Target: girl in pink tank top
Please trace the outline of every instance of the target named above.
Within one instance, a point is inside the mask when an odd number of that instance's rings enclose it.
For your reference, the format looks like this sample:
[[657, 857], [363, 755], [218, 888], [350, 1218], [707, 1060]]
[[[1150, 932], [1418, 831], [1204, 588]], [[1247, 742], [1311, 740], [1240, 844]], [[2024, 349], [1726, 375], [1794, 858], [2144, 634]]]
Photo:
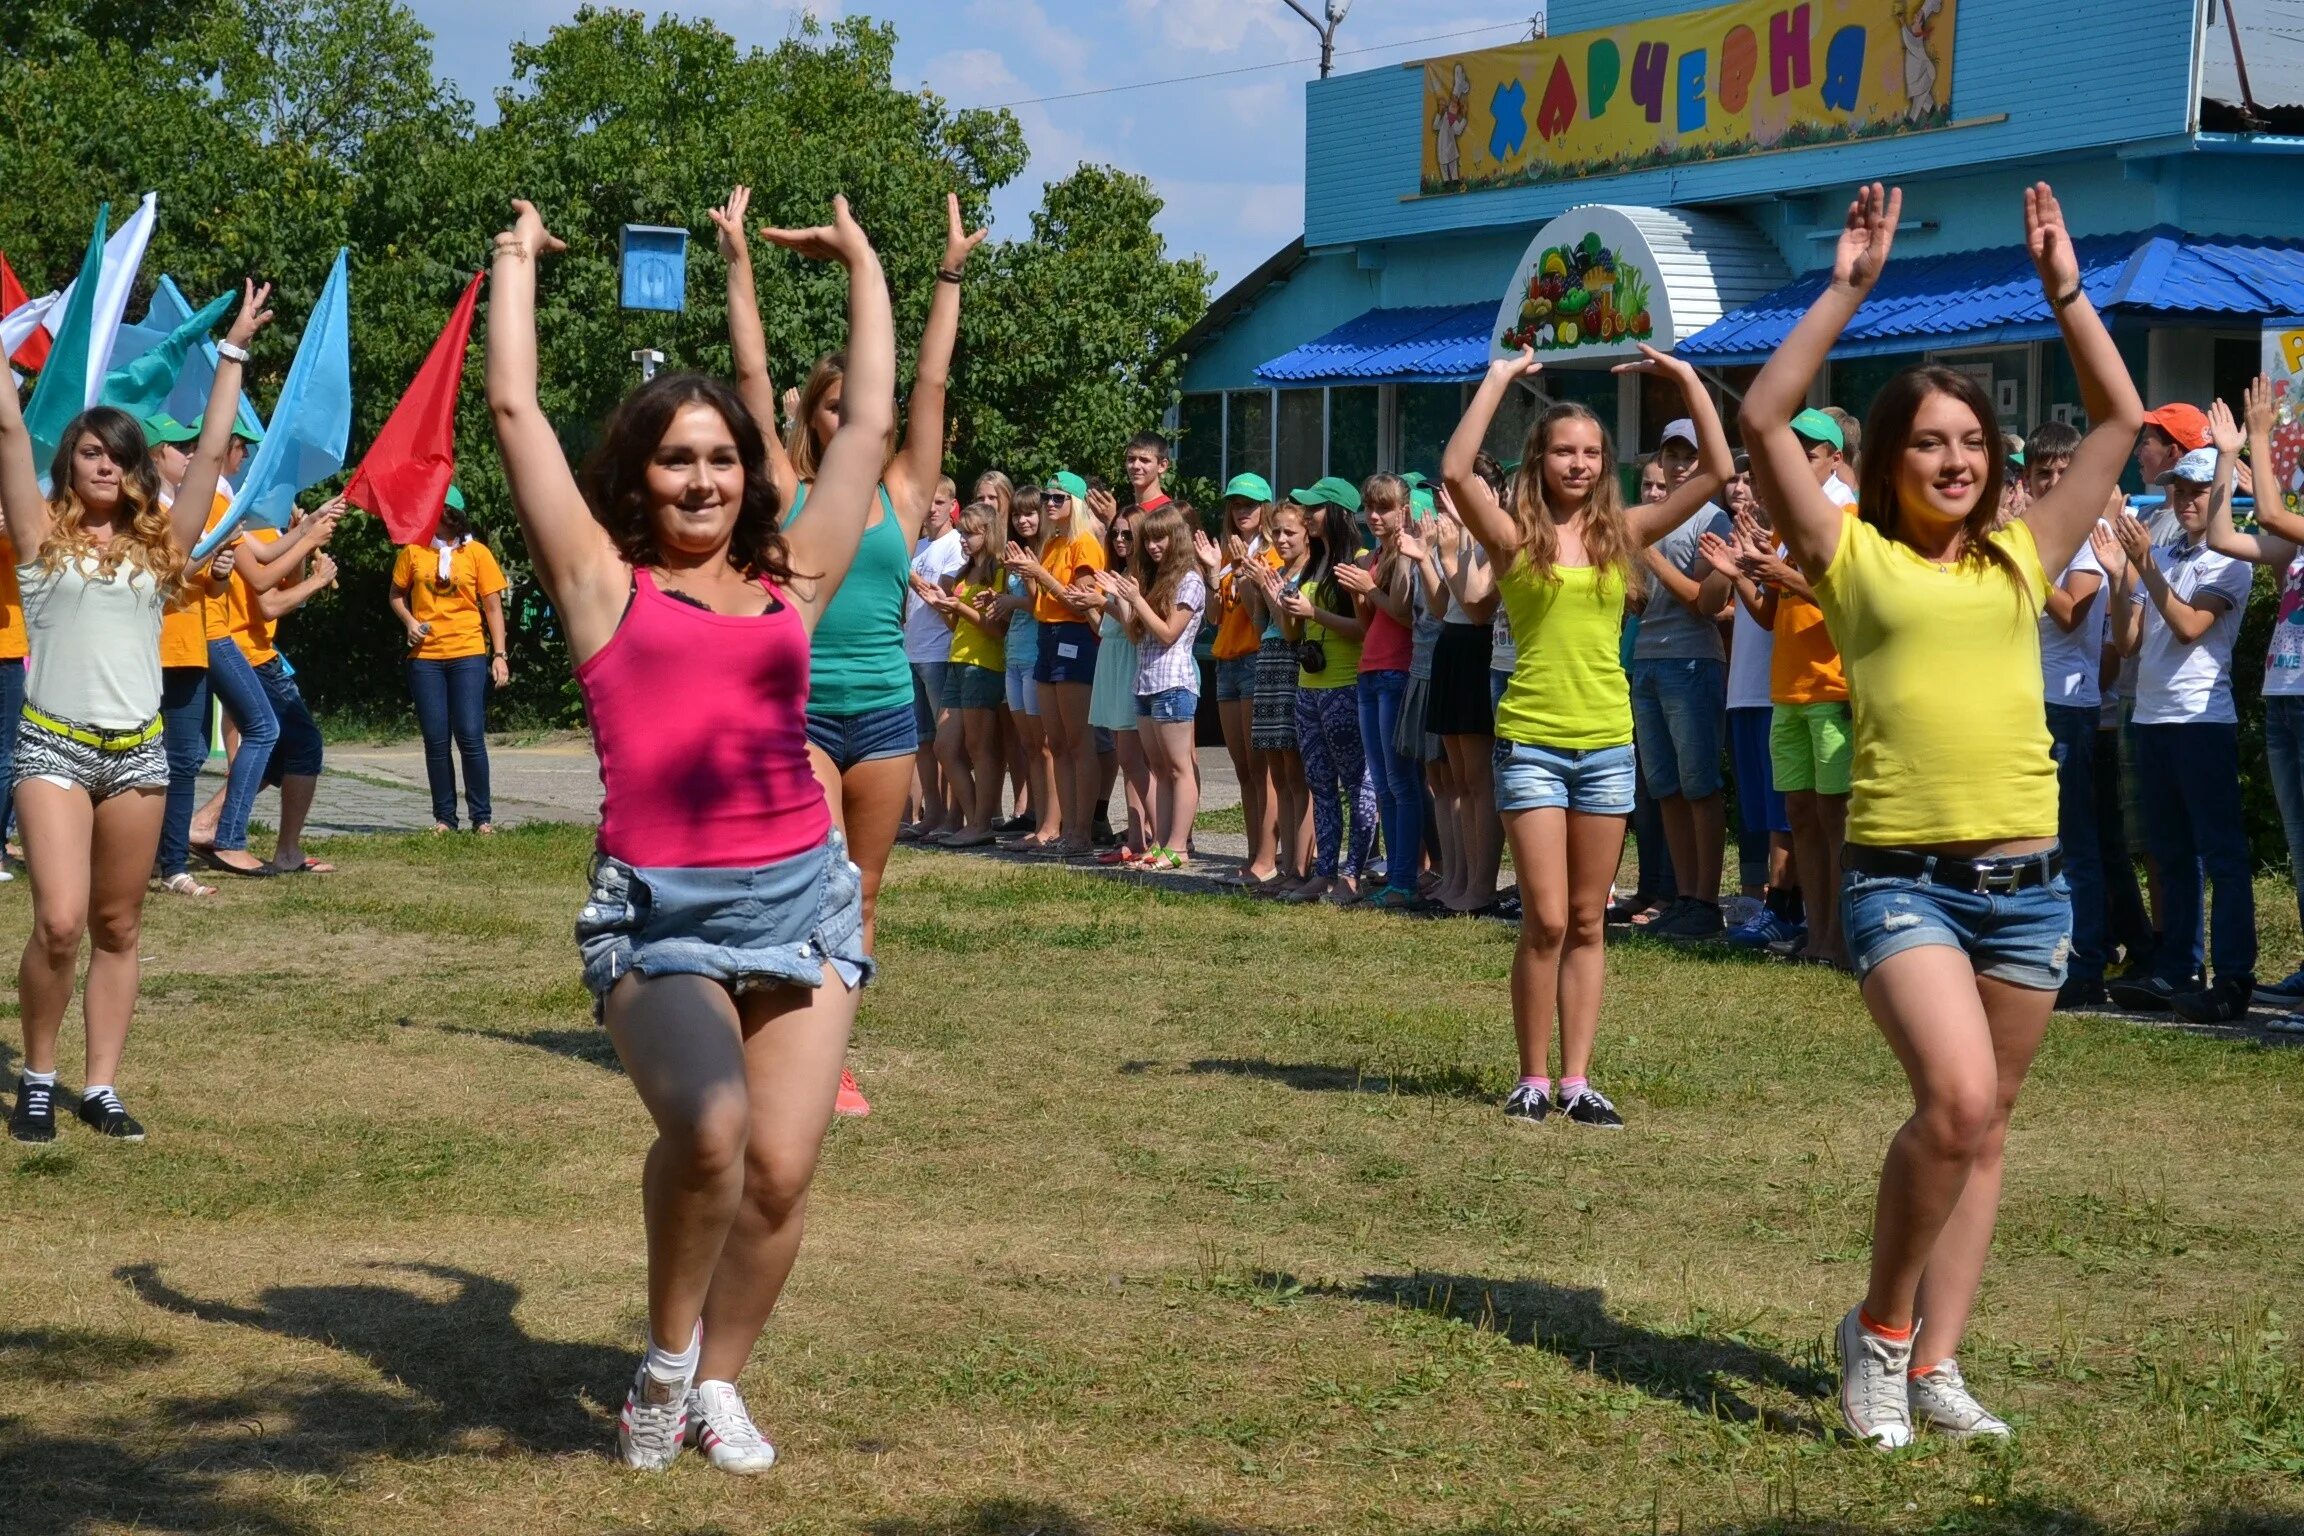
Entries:
[[[871, 243], [837, 198], [829, 226], [764, 232], [777, 244], [848, 269], [851, 328], [844, 422], [822, 456], [807, 519], [785, 533], [760, 424], [728, 384], [691, 374], [661, 375], [619, 404], [579, 485], [538, 402], [534, 288], [540, 258], [563, 247], [528, 203], [496, 242], [486, 384], [515, 505], [541, 580], [565, 630], [592, 726], [605, 791], [598, 854], [576, 933], [597, 1011], [660, 1134], [644, 1189], [650, 1243], [649, 1344], [618, 1423], [619, 1452], [628, 1466], [663, 1468], [692, 1437], [718, 1468], [763, 1472], [775, 1455], [734, 1387], [788, 1273], [860, 989], [872, 969], [862, 938], [861, 887], [805, 755], [809, 636], [851, 564], [873, 505], [894, 412], [895, 358], [889, 293]], [[725, 248], [742, 241], [746, 191], [713, 213]]]

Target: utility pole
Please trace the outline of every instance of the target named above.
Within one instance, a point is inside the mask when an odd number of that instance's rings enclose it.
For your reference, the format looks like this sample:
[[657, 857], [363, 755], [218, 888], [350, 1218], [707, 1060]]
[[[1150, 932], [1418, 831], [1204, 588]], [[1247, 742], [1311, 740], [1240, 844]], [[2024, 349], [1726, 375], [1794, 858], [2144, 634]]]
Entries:
[[1325, 19], [1317, 15], [1301, 0], [1284, 0], [1288, 5], [1321, 35], [1320, 77], [1324, 79], [1330, 76], [1333, 64], [1335, 36], [1350, 8], [1352, 0], [1325, 0]]

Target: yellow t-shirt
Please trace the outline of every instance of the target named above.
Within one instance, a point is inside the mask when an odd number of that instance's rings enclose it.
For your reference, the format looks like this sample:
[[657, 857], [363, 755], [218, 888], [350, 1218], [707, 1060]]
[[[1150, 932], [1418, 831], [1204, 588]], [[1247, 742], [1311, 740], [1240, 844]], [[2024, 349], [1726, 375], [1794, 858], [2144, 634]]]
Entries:
[[[949, 659], [952, 664], [964, 664], [996, 672], [1005, 671], [1005, 620], [994, 621], [1003, 629], [998, 633], [988, 633], [985, 629], [965, 618], [957, 618], [954, 623]], [[976, 598], [987, 593], [998, 594], [998, 588], [962, 580], [955, 584], [954, 593], [962, 603], [972, 608]]]
[[1858, 519], [1845, 523], [1836, 555], [1815, 590], [1844, 662], [1851, 702], [1854, 751], [1846, 836], [1850, 843], [1883, 847], [2055, 837], [2058, 829], [2058, 783], [2044, 711], [2037, 623], [2048, 585], [2031, 531], [2021, 520], [1990, 536], [2022, 573], [2023, 593], [1995, 566], [1939, 566]]
[[431, 629], [409, 653], [412, 659], [446, 660], [486, 654], [489, 647], [484, 627], [482, 599], [507, 590], [507, 580], [490, 550], [475, 539], [460, 544], [451, 554], [451, 576], [445, 584], [438, 579], [438, 553], [429, 547], [401, 546], [391, 575], [391, 586], [402, 595], [416, 621]]
[[[1325, 690], [1356, 686], [1364, 640], [1341, 637], [1317, 622], [1308, 620], [1303, 625], [1304, 638], [1320, 642], [1325, 654], [1325, 666], [1318, 674], [1299, 670], [1298, 685], [1300, 689]], [[1317, 583], [1308, 577], [1297, 582], [1297, 589], [1317, 607], [1321, 604]], [[1348, 603], [1350, 594], [1342, 594]]]
[[28, 637], [15, 570], [18, 560], [11, 542], [0, 533], [0, 660], [21, 659], [28, 655]]
[[[1082, 570], [1103, 571], [1109, 569], [1109, 560], [1092, 514], [1082, 512], [1075, 515], [1088, 525], [1060, 541], [1050, 543], [1041, 553], [1041, 563], [1059, 585], [1072, 586], [1076, 574]], [[1035, 595], [1034, 615], [1043, 624], [1081, 624], [1089, 621], [1044, 589]]]
[[1516, 648], [1516, 662], [1496, 716], [1496, 736], [1519, 744], [1582, 751], [1624, 746], [1633, 740], [1628, 680], [1620, 657], [1627, 579], [1623, 567], [1554, 566], [1552, 580], [1544, 580], [1524, 557], [1514, 559], [1496, 579]]

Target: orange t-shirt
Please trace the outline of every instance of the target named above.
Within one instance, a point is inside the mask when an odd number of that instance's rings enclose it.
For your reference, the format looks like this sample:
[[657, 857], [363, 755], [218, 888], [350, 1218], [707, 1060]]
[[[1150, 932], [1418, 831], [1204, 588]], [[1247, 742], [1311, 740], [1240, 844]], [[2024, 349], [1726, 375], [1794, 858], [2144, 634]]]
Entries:
[[[226, 610], [228, 632], [252, 667], [260, 666], [275, 658], [278, 653], [273, 643], [274, 621], [262, 614], [255, 591], [240, 574], [235, 572], [226, 593], [218, 605]], [[282, 536], [278, 531], [261, 527], [247, 529], [244, 535], [269, 544]]]
[[21, 659], [28, 655], [28, 640], [15, 568], [18, 560], [11, 542], [0, 533], [0, 660]]
[[1771, 702], [1782, 704], [1845, 702], [1849, 697], [1841, 658], [1818, 606], [1789, 592], [1779, 593], [1770, 669]]
[[[1239, 598], [1237, 587], [1241, 571], [1229, 571], [1220, 578], [1218, 589], [1224, 609], [1213, 646], [1213, 655], [1218, 659], [1234, 659], [1256, 653], [1260, 647], [1262, 637], [1261, 630]], [[1276, 550], [1266, 547], [1251, 558], [1273, 569], [1279, 569], [1283, 563]]]
[[451, 578], [444, 584], [438, 580], [438, 552], [427, 546], [402, 546], [396, 557], [390, 585], [401, 593], [415, 620], [431, 628], [409, 654], [415, 659], [453, 659], [486, 654], [490, 646], [484, 630], [482, 599], [506, 591], [508, 583], [495, 557], [486, 546], [475, 540], [463, 543], [450, 554]]
[[[1109, 569], [1109, 560], [1092, 514], [1075, 514], [1082, 517], [1089, 527], [1046, 547], [1041, 554], [1041, 564], [1060, 585], [1071, 586], [1077, 574], [1083, 570], [1102, 571]], [[1083, 616], [1043, 589], [1035, 597], [1034, 614], [1044, 624], [1085, 623]]]

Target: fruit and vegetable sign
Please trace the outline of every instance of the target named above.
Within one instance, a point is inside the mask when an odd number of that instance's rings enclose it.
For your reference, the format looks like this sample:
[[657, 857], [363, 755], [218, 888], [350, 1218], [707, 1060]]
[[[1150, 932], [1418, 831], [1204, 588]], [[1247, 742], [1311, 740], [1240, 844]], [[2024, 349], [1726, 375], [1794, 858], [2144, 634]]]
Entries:
[[[2271, 382], [2275, 393], [2276, 413], [2271, 443], [2272, 478], [2280, 490], [2282, 508], [2292, 513], [2304, 514], [2304, 406], [2304, 318], [2281, 318], [2266, 322], [2262, 332], [2262, 371]], [[2267, 489], [2261, 468], [2257, 470], [2255, 493], [2260, 503]]]
[[1713, 8], [1429, 61], [1424, 70], [1421, 192], [1428, 196], [1614, 174], [1777, 149], [1840, 143], [1940, 126], [1950, 122], [1956, 0], [1740, 0]]
[[1624, 215], [1603, 205], [1574, 210], [1547, 224], [1528, 249], [1504, 298], [1492, 336], [1495, 355], [1533, 347], [1541, 358], [1568, 352], [1594, 357], [1633, 354], [1639, 342], [1667, 348], [1675, 342], [1668, 297], [1658, 280], [1657, 263], [1644, 236]]

